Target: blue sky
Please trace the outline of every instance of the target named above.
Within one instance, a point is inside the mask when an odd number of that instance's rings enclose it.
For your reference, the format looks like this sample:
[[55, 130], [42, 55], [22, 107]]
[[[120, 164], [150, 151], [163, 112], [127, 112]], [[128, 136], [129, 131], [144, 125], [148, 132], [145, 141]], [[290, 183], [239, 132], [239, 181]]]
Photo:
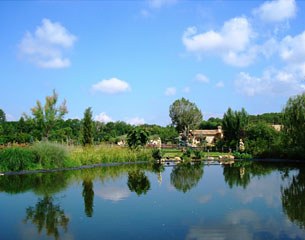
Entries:
[[59, 93], [59, 103], [66, 99], [69, 112], [66, 118], [82, 118], [86, 107], [92, 107], [94, 119], [101, 121], [123, 121], [133, 124], [144, 123], [166, 125], [170, 123], [169, 106], [177, 99], [184, 97], [195, 103], [201, 110], [206, 120], [210, 117], [221, 117], [228, 107], [238, 110], [243, 107], [251, 114], [281, 111], [289, 97], [305, 91], [305, 1], [284, 0], [264, 1], [222, 1], [218, 0], [210, 1], [149, 0], [147, 1], [0, 1], [0, 53], [1, 85], [0, 108], [4, 110], [9, 120], [18, 120], [23, 113], [30, 114], [30, 108], [35, 105], [36, 100], [44, 101], [45, 96], [51, 95], [53, 88]]

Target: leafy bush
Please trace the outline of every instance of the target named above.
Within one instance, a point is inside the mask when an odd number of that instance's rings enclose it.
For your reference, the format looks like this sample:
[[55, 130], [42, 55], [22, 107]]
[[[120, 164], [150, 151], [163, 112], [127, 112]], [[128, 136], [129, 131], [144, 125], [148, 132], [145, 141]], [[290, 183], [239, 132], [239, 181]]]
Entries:
[[157, 160], [160, 160], [162, 158], [163, 154], [162, 150], [158, 148], [159, 149], [156, 148], [152, 150], [152, 157]]
[[66, 148], [62, 145], [56, 143], [46, 142], [38, 142], [40, 143], [35, 143], [32, 148], [33, 151], [37, 154], [39, 162], [43, 168], [56, 168], [65, 167], [65, 163], [68, 159], [68, 152]]
[[252, 159], [253, 157], [251, 154], [247, 153], [233, 152], [233, 156], [237, 159]]
[[34, 169], [36, 164], [37, 164], [38, 160], [37, 156], [31, 149], [18, 147], [10, 147], [2, 150], [0, 150], [0, 170], [3, 171], [18, 171], [26, 169]]
[[195, 159], [201, 159], [203, 156], [204, 155], [202, 151], [198, 150], [194, 150], [193, 152], [195, 157]]

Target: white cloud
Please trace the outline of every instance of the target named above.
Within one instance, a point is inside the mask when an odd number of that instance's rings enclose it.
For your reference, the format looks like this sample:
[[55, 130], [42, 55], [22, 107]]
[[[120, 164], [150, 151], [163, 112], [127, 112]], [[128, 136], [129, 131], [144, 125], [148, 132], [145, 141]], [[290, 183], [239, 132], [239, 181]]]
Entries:
[[220, 56], [227, 63], [234, 66], [246, 66], [253, 62], [255, 58], [256, 54], [256, 48], [251, 45], [251, 41], [254, 37], [254, 33], [248, 20], [244, 17], [238, 17], [229, 20], [223, 24], [222, 28], [219, 32], [212, 30], [206, 32], [200, 33], [196, 33], [198, 32], [196, 27], [190, 27], [183, 33], [182, 41], [188, 51], [194, 53], [198, 56], [206, 54], [215, 54]]
[[199, 73], [197, 75], [196, 73], [195, 79], [196, 81], [205, 83], [209, 83], [209, 81], [210, 81], [208, 77], [203, 74]]
[[128, 123], [132, 125], [141, 125], [145, 124], [145, 120], [143, 118], [137, 117], [133, 117], [135, 118], [131, 118], [126, 121]]
[[224, 86], [224, 85], [223, 81], [219, 81], [218, 84], [217, 82], [215, 86], [218, 88], [223, 88]]
[[288, 62], [292, 62], [296, 63], [305, 62], [305, 30], [304, 32], [300, 34], [293, 37], [291, 36], [287, 36], [281, 41], [280, 46], [280, 56], [284, 61]]
[[114, 120], [104, 112], [101, 113], [95, 116], [95, 121], [104, 122], [104, 123], [111, 122]]
[[263, 95], [271, 95], [269, 94], [278, 95], [288, 95], [297, 94], [305, 90], [305, 86], [302, 80], [295, 72], [287, 70], [268, 69], [264, 71], [263, 75], [260, 77], [254, 77], [247, 73], [243, 72], [240, 73], [235, 81], [235, 87], [239, 92], [248, 96]]
[[181, 90], [185, 93], [189, 93], [191, 91], [190, 87], [186, 87]]
[[130, 191], [127, 189], [122, 187], [110, 186], [104, 186], [100, 189], [96, 190], [96, 194], [102, 198], [106, 200], [114, 201], [115, 202], [120, 201], [125, 199], [130, 196]]
[[110, 79], [105, 79], [93, 85], [92, 88], [93, 91], [98, 91], [106, 93], [113, 94], [117, 93], [124, 92], [131, 90], [131, 89], [128, 83], [122, 80], [116, 78], [112, 78]]
[[254, 15], [258, 15], [257, 16], [264, 21], [269, 22], [280, 22], [292, 18], [296, 15], [296, 11], [297, 9], [295, 0], [272, 0], [274, 1], [269, 1], [265, 2], [258, 8], [253, 11]]
[[165, 95], [168, 96], [172, 96], [176, 94], [176, 88], [174, 87], [170, 87], [165, 90]]
[[42, 25], [37, 27], [34, 33], [27, 32], [21, 41], [19, 47], [21, 52], [25, 58], [39, 67], [44, 68], [62, 68], [70, 66], [70, 60], [63, 56], [65, 49], [72, 48], [77, 38], [73, 34], [69, 33], [67, 29], [57, 22], [53, 22], [48, 19], [42, 19]]
[[172, 5], [176, 3], [178, 1], [176, 0], [148, 0], [149, 6], [152, 8], [160, 8], [166, 6]]

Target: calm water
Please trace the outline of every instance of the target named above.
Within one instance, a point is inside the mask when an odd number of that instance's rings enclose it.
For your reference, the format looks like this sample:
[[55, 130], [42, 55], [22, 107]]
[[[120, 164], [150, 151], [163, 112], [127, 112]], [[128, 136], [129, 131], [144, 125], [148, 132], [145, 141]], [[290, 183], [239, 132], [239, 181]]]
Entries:
[[147, 165], [129, 165], [63, 172], [0, 177], [0, 239], [187, 239], [305, 239], [305, 168], [299, 165], [278, 167], [274, 164], [253, 164], [241, 167], [197, 165], [174, 167], [162, 167]]

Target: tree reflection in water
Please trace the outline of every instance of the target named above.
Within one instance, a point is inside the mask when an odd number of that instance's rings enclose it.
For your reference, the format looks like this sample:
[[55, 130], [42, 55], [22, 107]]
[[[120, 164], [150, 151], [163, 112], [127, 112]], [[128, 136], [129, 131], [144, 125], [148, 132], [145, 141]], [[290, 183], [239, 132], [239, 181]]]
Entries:
[[230, 188], [233, 188], [235, 186], [241, 186], [245, 189], [248, 185], [249, 184], [251, 179], [250, 174], [249, 168], [245, 167], [238, 167], [226, 165], [226, 166], [223, 167], [223, 173], [225, 182], [229, 185]]
[[305, 203], [305, 171], [304, 166], [302, 169], [301, 167], [297, 176], [293, 176], [289, 185], [289, 186], [285, 187], [281, 187], [282, 201], [283, 210], [290, 220], [295, 223], [300, 227], [304, 229], [305, 227], [305, 213], [304, 209]]
[[203, 175], [203, 168], [202, 164], [198, 163], [194, 164], [188, 163], [180, 163], [174, 167], [170, 175], [170, 179], [171, 183], [176, 189], [185, 193], [197, 185]]
[[85, 212], [87, 217], [92, 217], [93, 215], [93, 207], [94, 195], [93, 184], [92, 180], [85, 179], [82, 184], [83, 188], [82, 195], [84, 199], [85, 208]]
[[40, 234], [45, 227], [47, 236], [53, 236], [57, 239], [59, 239], [59, 229], [61, 226], [66, 233], [69, 221], [69, 218], [65, 215], [64, 211], [60, 207], [60, 206], [53, 203], [53, 197], [46, 196], [42, 199], [40, 199], [34, 207], [27, 207], [26, 212], [25, 224], [29, 221], [36, 226], [39, 234]]
[[150, 188], [150, 182], [148, 178], [145, 174], [144, 171], [139, 170], [135, 170], [135, 171], [128, 172], [128, 180], [127, 184], [131, 192], [135, 192], [139, 197], [142, 194], [146, 194], [147, 192]]

